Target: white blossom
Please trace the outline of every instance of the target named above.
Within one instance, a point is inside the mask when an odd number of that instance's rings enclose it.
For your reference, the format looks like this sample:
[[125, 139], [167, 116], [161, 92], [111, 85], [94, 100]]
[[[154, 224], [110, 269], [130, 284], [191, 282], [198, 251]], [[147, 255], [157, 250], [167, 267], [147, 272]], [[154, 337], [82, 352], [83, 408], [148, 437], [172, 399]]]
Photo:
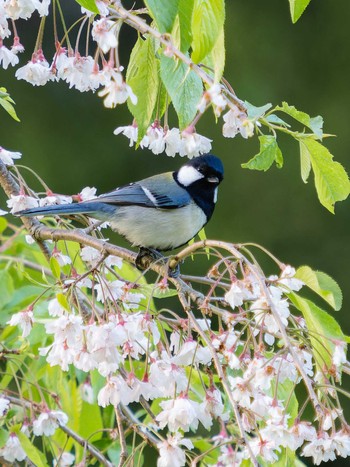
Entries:
[[196, 430], [198, 426], [199, 420], [202, 414], [200, 404], [185, 397], [179, 397], [175, 399], [161, 401], [160, 406], [163, 410], [157, 415], [156, 419], [158, 422], [161, 429], [167, 426], [170, 431], [175, 432], [180, 429], [184, 431], [189, 431], [189, 429]]
[[79, 194], [79, 201], [87, 201], [96, 198], [96, 191], [97, 191], [95, 187], [85, 187]]
[[33, 312], [31, 310], [27, 310], [27, 311], [20, 312], [13, 314], [11, 318], [7, 323], [8, 324], [12, 326], [17, 326], [18, 324], [22, 330], [22, 336], [23, 338], [28, 336], [29, 335], [33, 325], [34, 320], [33, 316]]
[[243, 281], [235, 281], [231, 286], [229, 291], [225, 295], [225, 299], [230, 305], [233, 309], [242, 305], [244, 301], [249, 300], [253, 300], [254, 296], [246, 287]]
[[61, 267], [72, 263], [72, 261], [70, 257], [61, 253], [59, 250], [55, 248], [52, 253], [52, 257], [54, 257], [57, 261]]
[[8, 207], [11, 208], [11, 213], [13, 214], [20, 211], [27, 209], [38, 207], [38, 199], [28, 196], [24, 194], [19, 194], [21, 195], [10, 195], [10, 199], [6, 202]]
[[185, 466], [186, 462], [186, 458], [185, 453], [180, 447], [182, 445], [189, 449], [193, 449], [194, 447], [192, 442], [188, 439], [183, 439], [179, 432], [172, 435], [167, 434], [167, 439], [157, 444], [157, 449], [158, 447], [160, 457], [158, 459], [157, 463], [157, 467], [181, 467]]
[[118, 42], [116, 34], [116, 23], [112, 21], [105, 18], [101, 18], [101, 19], [94, 21], [91, 33], [93, 38], [104, 53], [107, 53], [110, 49], [118, 46]]
[[338, 341], [335, 346], [334, 349], [332, 357], [332, 363], [338, 368], [340, 367], [347, 362], [346, 353], [346, 349], [347, 347], [345, 342]]
[[74, 464], [75, 458], [74, 454], [73, 454], [69, 452], [62, 452], [64, 453], [60, 454], [57, 461], [54, 458], [53, 463], [53, 467], [68, 467]]
[[[5, 70], [7, 69], [9, 65], [14, 66], [18, 64], [19, 60], [19, 59], [16, 53], [3, 45], [0, 45], [0, 63]], [[0, 44], [1, 44], [1, 38], [0, 40]]]
[[0, 146], [0, 160], [5, 164], [8, 166], [10, 166], [14, 165], [14, 160], [16, 159], [20, 159], [22, 155], [20, 152], [16, 152], [7, 150], [4, 148]]
[[130, 86], [126, 84], [121, 73], [117, 72], [114, 72], [111, 79], [105, 86], [103, 90], [99, 91], [98, 95], [101, 97], [104, 97], [104, 106], [108, 108], [115, 108], [117, 104], [121, 104], [125, 102], [129, 97], [132, 104], [137, 105], [137, 97], [133, 92]]
[[173, 128], [167, 130], [164, 135], [165, 148], [165, 152], [167, 156], [171, 157], [175, 157], [176, 154], [179, 153], [181, 147], [182, 141], [179, 129], [177, 128]]
[[40, 50], [33, 54], [32, 60], [28, 62], [24, 67], [18, 68], [15, 74], [16, 78], [19, 80], [23, 79], [24, 80], [35, 86], [40, 86], [45, 85], [48, 81], [52, 81], [56, 80], [56, 77], [52, 71], [41, 50]]
[[33, 423], [33, 432], [35, 436], [50, 436], [54, 434], [56, 430], [59, 426], [65, 426], [68, 421], [68, 416], [64, 412], [57, 410], [47, 411], [40, 414], [38, 418]]
[[118, 135], [121, 133], [129, 139], [130, 141], [129, 147], [132, 147], [137, 140], [138, 138], [138, 130], [137, 126], [131, 125], [127, 126], [118, 127], [113, 131], [114, 135]]
[[243, 138], [247, 138], [253, 136], [254, 132], [254, 125], [252, 121], [248, 119], [245, 113], [241, 111], [238, 107], [233, 108], [235, 109], [230, 109], [223, 117], [224, 122], [223, 129], [223, 136], [229, 138], [235, 137], [239, 132]]
[[196, 157], [202, 154], [210, 152], [211, 148], [211, 140], [197, 133], [191, 132], [184, 130], [181, 135], [182, 140], [179, 152], [180, 156], [182, 157], [186, 156], [191, 159], [191, 158]]
[[185, 390], [188, 384], [188, 379], [184, 369], [174, 363], [173, 358], [170, 357], [166, 351], [162, 351], [160, 360], [156, 358], [156, 353], [151, 353], [152, 362], [150, 366], [150, 370], [149, 381], [155, 386], [157, 386], [163, 397], [171, 397], [175, 392], [179, 393]]
[[313, 457], [313, 461], [315, 465], [319, 465], [322, 462], [332, 461], [336, 459], [335, 450], [336, 446], [332, 446], [332, 441], [327, 433], [322, 433], [313, 439], [308, 443], [304, 445], [301, 455], [307, 457]]
[[22, 447], [20, 442], [18, 438], [15, 433], [10, 433], [10, 435], [6, 442], [5, 446], [0, 449], [0, 456], [4, 458], [6, 461], [11, 462], [18, 461], [22, 461], [26, 458], [26, 454]]

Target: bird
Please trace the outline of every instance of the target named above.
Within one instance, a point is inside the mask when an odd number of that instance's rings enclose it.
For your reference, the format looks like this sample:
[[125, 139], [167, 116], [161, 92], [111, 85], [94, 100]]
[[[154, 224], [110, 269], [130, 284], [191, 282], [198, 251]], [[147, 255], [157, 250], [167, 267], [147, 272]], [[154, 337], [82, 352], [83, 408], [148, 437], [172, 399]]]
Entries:
[[20, 217], [47, 216], [67, 216], [82, 214], [103, 222], [108, 221], [112, 229], [124, 237], [132, 246], [139, 247], [139, 252], [136, 262], [137, 267], [142, 268], [142, 259], [146, 254], [155, 259], [163, 257], [161, 253], [175, 249], [186, 244], [205, 226], [212, 216], [217, 200], [218, 187], [224, 176], [224, 170], [222, 162], [218, 157], [211, 154], [205, 154], [192, 159], [175, 171], [163, 173], [121, 186], [108, 193], [102, 194], [91, 200], [68, 204], [53, 205], [23, 210], [15, 214]]

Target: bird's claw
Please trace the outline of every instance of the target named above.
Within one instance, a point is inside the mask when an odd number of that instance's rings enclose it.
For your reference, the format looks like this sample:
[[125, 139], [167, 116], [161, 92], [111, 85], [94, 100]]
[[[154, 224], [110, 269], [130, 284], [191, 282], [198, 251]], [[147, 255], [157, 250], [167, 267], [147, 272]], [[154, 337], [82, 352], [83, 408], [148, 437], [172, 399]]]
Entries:
[[[135, 263], [136, 267], [140, 270], [144, 270], [148, 268], [151, 262], [155, 261], [165, 265], [168, 265], [169, 262], [167, 258], [162, 255], [158, 250], [147, 248], [141, 247], [137, 256]], [[173, 270], [168, 267], [168, 276], [172, 278], [177, 278], [180, 273], [180, 268], [178, 264]]]

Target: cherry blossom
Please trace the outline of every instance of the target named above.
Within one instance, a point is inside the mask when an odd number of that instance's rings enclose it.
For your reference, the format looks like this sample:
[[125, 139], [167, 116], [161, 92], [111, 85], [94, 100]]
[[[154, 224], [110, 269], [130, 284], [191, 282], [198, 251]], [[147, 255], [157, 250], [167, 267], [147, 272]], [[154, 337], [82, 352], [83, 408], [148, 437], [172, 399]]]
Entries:
[[14, 165], [14, 160], [16, 159], [20, 159], [22, 155], [20, 152], [16, 152], [7, 150], [4, 148], [0, 146], [0, 160], [5, 164], [8, 166], [10, 166]]
[[6, 201], [8, 207], [11, 208], [11, 212], [12, 214], [23, 210], [38, 207], [38, 199], [27, 195], [23, 194], [17, 195], [11, 195], [9, 200]]
[[0, 449], [0, 456], [4, 458], [6, 461], [11, 462], [18, 461], [22, 461], [26, 458], [26, 454], [22, 447], [18, 437], [17, 437], [15, 433], [10, 433], [10, 435], [6, 442], [5, 446]]
[[112, 21], [105, 18], [101, 18], [101, 19], [94, 21], [91, 33], [94, 40], [97, 42], [103, 53], [107, 53], [110, 49], [118, 46], [118, 42], [115, 30], [116, 23]]
[[68, 421], [68, 417], [64, 412], [57, 410], [51, 410], [53, 411], [48, 411], [41, 413], [37, 419], [33, 423], [33, 432], [35, 436], [52, 436], [55, 432], [58, 427], [62, 425], [65, 426]]
[[13, 314], [11, 318], [7, 323], [11, 326], [20, 326], [22, 330], [22, 338], [26, 337], [30, 334], [33, 324], [34, 319], [33, 316], [33, 312], [30, 310], [25, 310], [27, 311], [20, 312]]
[[173, 435], [167, 435], [167, 439], [159, 443], [157, 446], [160, 456], [157, 461], [157, 467], [183, 467], [186, 463], [186, 459], [185, 452], [181, 449], [181, 445], [189, 449], [193, 449], [194, 447], [192, 442], [188, 439], [183, 438], [178, 432]]

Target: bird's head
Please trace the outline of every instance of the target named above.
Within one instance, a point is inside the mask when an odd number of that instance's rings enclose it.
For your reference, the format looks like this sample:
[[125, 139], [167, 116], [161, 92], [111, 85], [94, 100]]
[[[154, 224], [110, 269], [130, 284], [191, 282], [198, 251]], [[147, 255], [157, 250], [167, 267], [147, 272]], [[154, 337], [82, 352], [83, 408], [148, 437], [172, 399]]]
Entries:
[[223, 179], [224, 171], [223, 164], [219, 158], [211, 154], [207, 154], [194, 158], [181, 167], [178, 171], [174, 172], [174, 178], [178, 184], [188, 191], [198, 206], [201, 207], [207, 216], [208, 220], [211, 216], [217, 199], [217, 188]]

